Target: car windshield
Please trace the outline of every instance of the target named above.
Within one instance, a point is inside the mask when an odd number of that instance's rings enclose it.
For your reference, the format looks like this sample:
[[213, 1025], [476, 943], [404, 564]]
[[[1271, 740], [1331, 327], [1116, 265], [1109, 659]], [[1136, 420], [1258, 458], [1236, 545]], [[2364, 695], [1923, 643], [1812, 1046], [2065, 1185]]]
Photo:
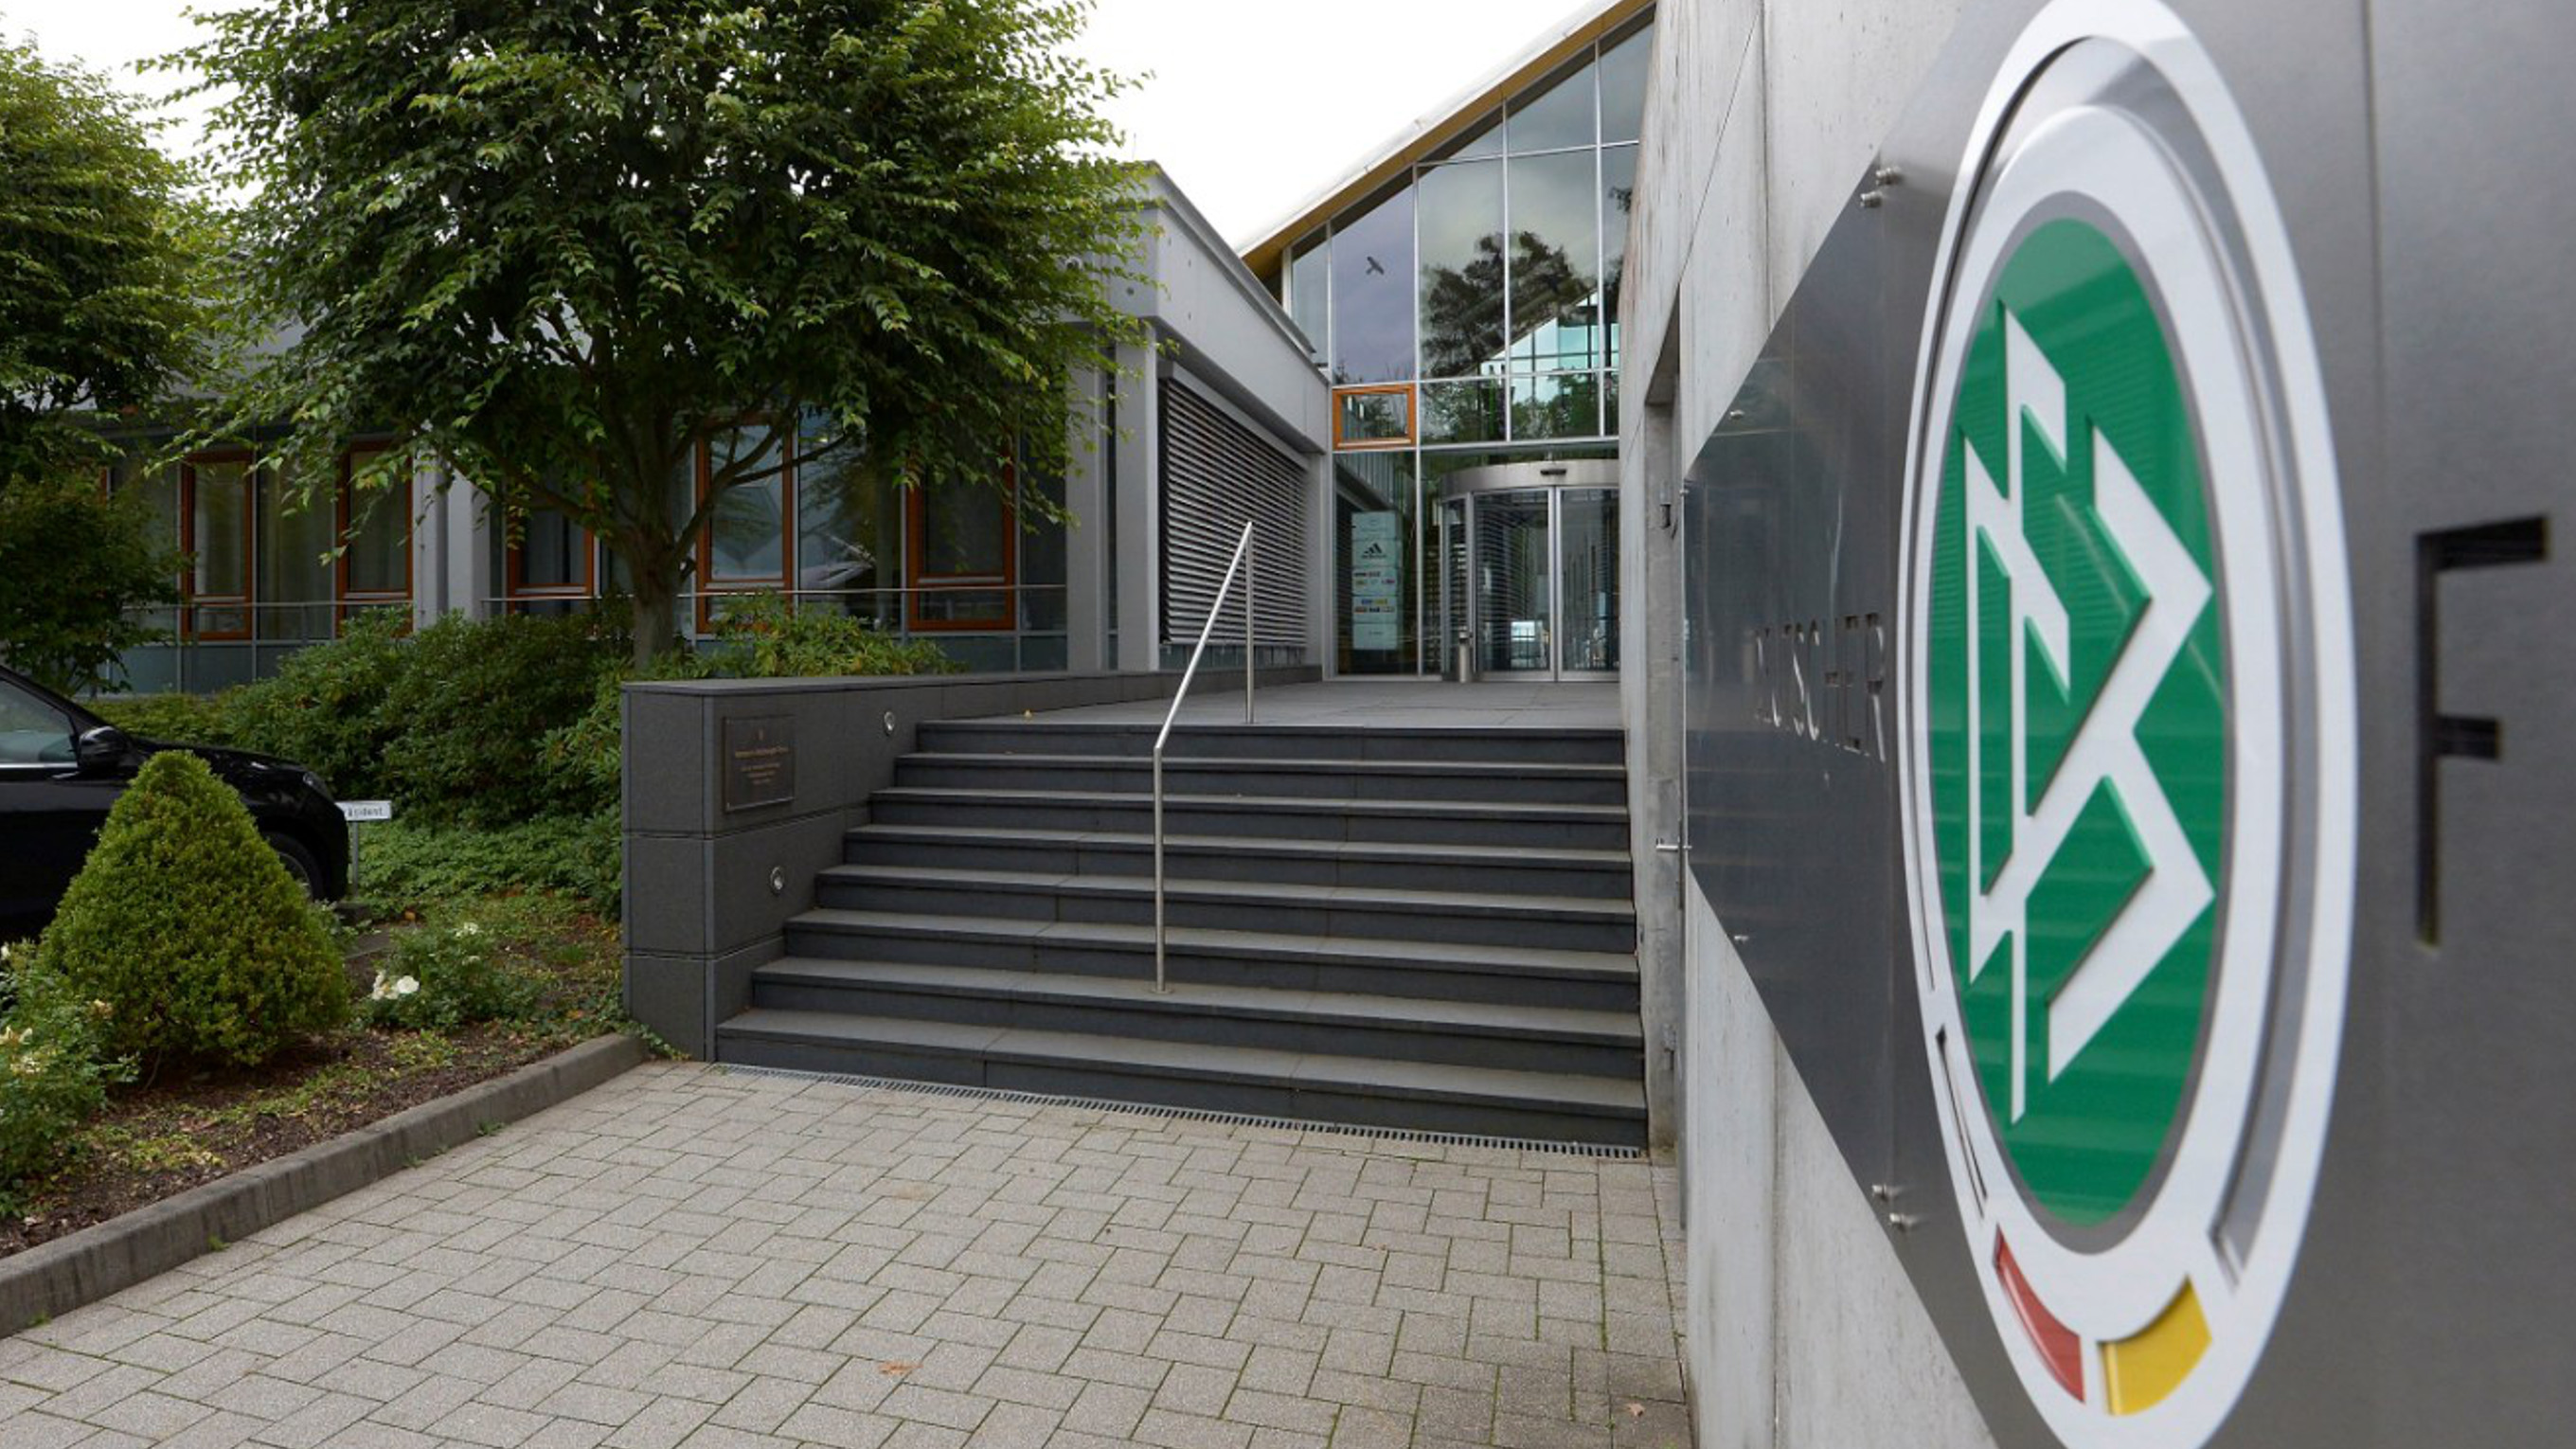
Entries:
[[67, 713], [40, 695], [0, 677], [0, 765], [66, 764], [75, 760], [73, 722]]

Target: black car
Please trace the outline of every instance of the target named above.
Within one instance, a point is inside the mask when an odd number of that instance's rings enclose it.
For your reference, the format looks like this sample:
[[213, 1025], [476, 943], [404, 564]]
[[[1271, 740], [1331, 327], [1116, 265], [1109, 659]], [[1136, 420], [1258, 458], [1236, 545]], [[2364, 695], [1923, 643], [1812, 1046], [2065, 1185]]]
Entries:
[[137, 739], [11, 670], [0, 668], [0, 939], [43, 925], [82, 865], [110, 808], [150, 754], [177, 748], [196, 755], [239, 793], [262, 834], [295, 878], [317, 899], [336, 899], [346, 891], [349, 855], [347, 825], [320, 778], [301, 766], [248, 752]]

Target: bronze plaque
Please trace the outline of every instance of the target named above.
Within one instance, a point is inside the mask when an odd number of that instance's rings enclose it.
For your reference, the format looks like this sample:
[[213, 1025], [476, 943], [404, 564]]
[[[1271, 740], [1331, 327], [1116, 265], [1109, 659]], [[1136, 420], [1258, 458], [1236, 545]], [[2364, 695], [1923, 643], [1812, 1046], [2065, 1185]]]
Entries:
[[793, 720], [785, 715], [724, 720], [722, 730], [724, 809], [728, 812], [793, 802], [795, 791], [795, 754]]

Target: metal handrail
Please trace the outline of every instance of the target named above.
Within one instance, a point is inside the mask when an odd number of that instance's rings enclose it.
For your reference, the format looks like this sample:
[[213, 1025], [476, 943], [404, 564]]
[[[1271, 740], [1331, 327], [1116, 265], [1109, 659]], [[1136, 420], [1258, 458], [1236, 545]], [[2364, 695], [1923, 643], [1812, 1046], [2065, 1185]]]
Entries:
[[1154, 992], [1167, 995], [1165, 902], [1163, 761], [1165, 748], [1239, 568], [1244, 579], [1244, 696], [1246, 725], [1255, 723], [1255, 567], [1251, 550], [1255, 526], [1247, 522], [1209, 611], [1178, 688], [1151, 751], [1152, 781], [1152, 842], [1155, 972]]

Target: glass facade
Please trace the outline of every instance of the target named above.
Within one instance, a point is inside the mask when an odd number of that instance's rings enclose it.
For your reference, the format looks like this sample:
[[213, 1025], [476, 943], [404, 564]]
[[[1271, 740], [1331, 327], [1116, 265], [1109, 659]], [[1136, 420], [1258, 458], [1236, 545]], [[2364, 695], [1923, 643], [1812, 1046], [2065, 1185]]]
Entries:
[[[1003, 464], [1014, 476], [999, 488], [977, 484], [915, 490], [867, 462], [863, 447], [842, 442], [827, 416], [809, 412], [798, 420], [783, 467], [773, 452], [780, 440], [767, 426], [751, 424], [714, 434], [673, 479], [673, 503], [698, 499], [738, 461], [753, 475], [729, 487], [712, 508], [683, 601], [682, 624], [712, 634], [732, 597], [784, 592], [797, 609], [842, 611], [878, 630], [930, 639], [955, 662], [971, 670], [1060, 670], [1069, 656], [1065, 528], [1020, 505], [1033, 492], [1062, 509], [1064, 484]], [[582, 609], [627, 587], [615, 559], [560, 514], [535, 509], [493, 538], [495, 577], [503, 582], [497, 606], [510, 612], [559, 613]]]
[[[1647, 16], [1589, 46], [1466, 125], [1394, 183], [1344, 210], [1291, 247], [1279, 277], [1285, 305], [1313, 345], [1334, 393], [1336, 664], [1341, 673], [1419, 674], [1440, 669], [1440, 643], [1424, 632], [1426, 581], [1436, 594], [1434, 509], [1442, 476], [1466, 466], [1611, 454], [1617, 433], [1618, 299], [1653, 31]], [[1616, 600], [1589, 600], [1595, 626]]]
[[[345, 469], [334, 487], [306, 491], [240, 452], [210, 451], [157, 467], [143, 467], [143, 448], [108, 470], [107, 487], [142, 498], [155, 543], [183, 554], [179, 606], [136, 610], [136, 621], [165, 635], [165, 641], [129, 649], [123, 661], [127, 685], [137, 691], [218, 689], [263, 675], [300, 647], [337, 636], [343, 620], [360, 607], [410, 607], [412, 516], [407, 495], [372, 491], [353, 497]], [[353, 460], [373, 452], [352, 449]]]

